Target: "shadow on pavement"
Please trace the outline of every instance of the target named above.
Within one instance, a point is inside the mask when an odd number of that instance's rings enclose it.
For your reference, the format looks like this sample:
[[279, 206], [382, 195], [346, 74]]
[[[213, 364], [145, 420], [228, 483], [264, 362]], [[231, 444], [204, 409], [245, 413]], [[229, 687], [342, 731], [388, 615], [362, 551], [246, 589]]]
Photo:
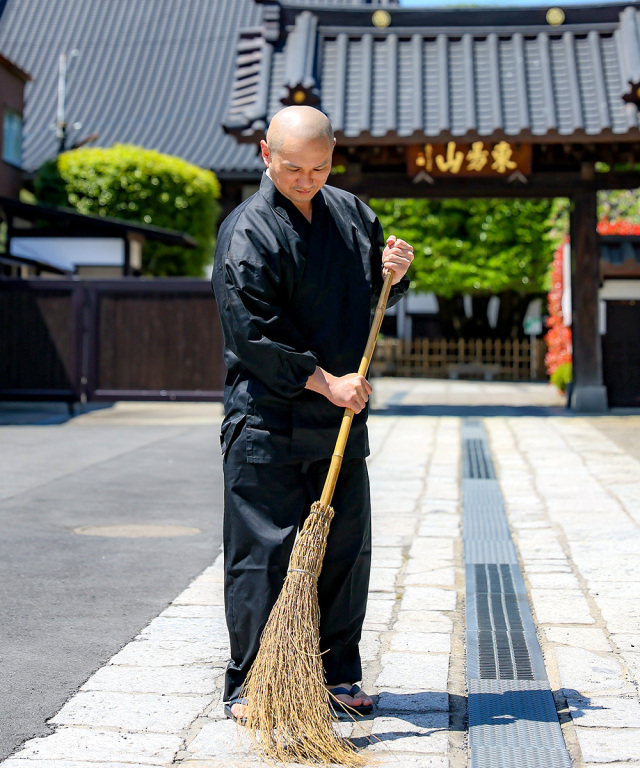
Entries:
[[[410, 737], [426, 738], [438, 732], [460, 731], [465, 733], [468, 729], [468, 717], [469, 697], [449, 694], [449, 711], [428, 708], [431, 701], [441, 700], [443, 693], [425, 692], [406, 694], [397, 694], [381, 691], [384, 695], [387, 706], [377, 707], [371, 715], [364, 718], [358, 718], [357, 722], [383, 717], [403, 721], [416, 729], [392, 730], [376, 733], [373, 737], [355, 736], [350, 739], [357, 748], [363, 748], [379, 742], [391, 742]], [[517, 721], [559, 723], [584, 716], [587, 712], [604, 708], [593, 704], [590, 699], [574, 690], [564, 689], [552, 694], [557, 707], [562, 707], [561, 712], [547, 705], [548, 690], [507, 691], [503, 693], [491, 693], [473, 694], [471, 705], [475, 712], [475, 725], [503, 726]], [[429, 725], [429, 719], [436, 720], [438, 716], [447, 715], [458, 712], [458, 717], [452, 717], [447, 728]], [[571, 703], [572, 711], [568, 711], [567, 699]]]
[[115, 403], [91, 403], [87, 404], [60, 402], [14, 401], [2, 401], [0, 405], [0, 426], [38, 426], [62, 424], [82, 414], [97, 410], [111, 409]]

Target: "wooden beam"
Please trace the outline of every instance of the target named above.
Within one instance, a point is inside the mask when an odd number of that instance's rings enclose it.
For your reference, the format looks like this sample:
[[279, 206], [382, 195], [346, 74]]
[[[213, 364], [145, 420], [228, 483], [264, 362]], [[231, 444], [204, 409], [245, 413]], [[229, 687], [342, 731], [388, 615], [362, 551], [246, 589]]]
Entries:
[[574, 189], [571, 217], [572, 300], [573, 384], [571, 398], [571, 407], [578, 412], [602, 413], [607, 410], [607, 392], [603, 382], [601, 342], [598, 319], [599, 253], [597, 237], [597, 200], [595, 190], [582, 186]]

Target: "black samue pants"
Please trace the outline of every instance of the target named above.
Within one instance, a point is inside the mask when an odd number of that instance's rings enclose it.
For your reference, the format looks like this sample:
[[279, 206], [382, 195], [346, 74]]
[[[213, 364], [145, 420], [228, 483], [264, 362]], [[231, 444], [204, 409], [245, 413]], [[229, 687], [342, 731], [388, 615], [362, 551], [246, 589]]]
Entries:
[[[226, 618], [230, 636], [231, 656], [226, 675], [224, 701], [237, 696], [259, 648], [260, 637], [271, 610], [282, 588], [297, 530], [307, 515], [313, 502], [319, 499], [330, 463], [328, 459], [297, 464], [259, 464], [246, 462], [246, 444], [243, 430], [227, 451], [224, 461], [225, 491], [224, 532], [225, 598]], [[320, 632], [326, 679], [328, 683], [355, 682], [362, 678], [362, 670], [358, 646], [366, 609], [371, 555], [370, 499], [368, 474], [364, 459], [344, 460], [332, 503], [335, 513], [329, 534], [323, 568], [318, 583], [318, 594], [321, 617]]]

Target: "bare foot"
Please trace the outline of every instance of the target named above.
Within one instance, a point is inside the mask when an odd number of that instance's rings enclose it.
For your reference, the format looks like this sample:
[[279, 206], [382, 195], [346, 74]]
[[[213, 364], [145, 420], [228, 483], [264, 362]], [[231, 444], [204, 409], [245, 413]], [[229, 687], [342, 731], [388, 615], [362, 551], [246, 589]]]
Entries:
[[234, 703], [231, 708], [231, 712], [237, 720], [246, 719], [247, 715], [248, 707], [246, 704]]
[[[352, 707], [362, 707], [360, 706], [368, 707], [373, 705], [373, 701], [370, 696], [364, 693], [361, 689], [354, 697], [346, 694], [339, 694], [335, 695], [336, 699]], [[340, 684], [327, 685], [327, 689], [333, 689], [339, 687], [349, 690], [353, 687], [351, 683], [338, 683]]]

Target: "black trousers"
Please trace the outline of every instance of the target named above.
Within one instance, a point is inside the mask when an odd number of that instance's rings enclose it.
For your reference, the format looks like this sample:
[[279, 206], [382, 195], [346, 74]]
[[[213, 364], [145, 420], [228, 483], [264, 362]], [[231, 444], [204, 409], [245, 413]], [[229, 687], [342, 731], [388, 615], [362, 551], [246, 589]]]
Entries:
[[[225, 678], [225, 702], [237, 696], [258, 650], [262, 631], [283, 584], [297, 530], [309, 512], [311, 504], [319, 499], [329, 466], [329, 459], [299, 464], [256, 464], [246, 462], [246, 444], [243, 430], [227, 451], [224, 461], [225, 496], [224, 523], [225, 607], [232, 654]], [[328, 683], [355, 682], [362, 678], [362, 670], [358, 646], [366, 609], [371, 556], [370, 493], [365, 459], [344, 460], [332, 504], [336, 513], [331, 525], [323, 568], [317, 585], [321, 617], [320, 632], [326, 678]]]

